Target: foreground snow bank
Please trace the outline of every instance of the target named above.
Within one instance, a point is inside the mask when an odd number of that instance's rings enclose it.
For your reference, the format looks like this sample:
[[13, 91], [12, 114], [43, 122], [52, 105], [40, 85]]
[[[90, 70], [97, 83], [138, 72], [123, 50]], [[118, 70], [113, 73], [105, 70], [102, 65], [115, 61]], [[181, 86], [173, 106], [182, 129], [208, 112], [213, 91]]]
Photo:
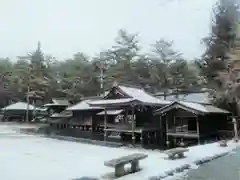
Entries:
[[76, 179], [85, 176], [96, 177], [100, 179], [109, 172], [115, 171], [111, 168], [104, 166], [104, 161], [134, 153], [145, 153], [149, 157], [139, 162], [143, 169], [139, 172], [118, 178], [120, 180], [135, 180], [148, 179], [153, 176], [157, 177], [164, 176], [172, 171], [178, 169], [184, 165], [189, 165], [193, 166], [197, 159], [198, 160], [228, 152], [237, 147], [238, 143], [230, 142], [228, 143], [228, 147], [219, 147], [218, 143], [211, 144], [192, 147], [189, 148], [189, 152], [186, 153], [186, 158], [178, 160], [165, 160], [166, 155], [158, 151], [123, 148], [111, 148], [72, 142], [62, 141], [40, 137], [20, 134], [13, 130], [13, 126], [0, 125], [0, 159], [1, 179], [10, 180], [33, 180], [41, 180], [45, 179], [54, 180], [67, 180]]

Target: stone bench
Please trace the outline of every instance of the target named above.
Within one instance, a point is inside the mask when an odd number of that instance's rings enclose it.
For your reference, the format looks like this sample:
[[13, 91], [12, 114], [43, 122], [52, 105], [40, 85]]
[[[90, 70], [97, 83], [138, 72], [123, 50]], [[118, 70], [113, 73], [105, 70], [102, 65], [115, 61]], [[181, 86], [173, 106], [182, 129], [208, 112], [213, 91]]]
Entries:
[[227, 141], [225, 140], [221, 140], [219, 143], [220, 147], [227, 147]]
[[170, 149], [165, 151], [164, 153], [168, 155], [168, 159], [183, 158], [184, 156], [184, 152], [190, 151], [188, 149], [179, 147], [177, 148]]
[[72, 179], [75, 180], [98, 180], [100, 179], [88, 177], [80, 177], [82, 178]]
[[[116, 159], [114, 159], [104, 162], [105, 167], [106, 166], [115, 168], [115, 175], [116, 177], [120, 177], [130, 173], [132, 173], [136, 172], [140, 170], [139, 165], [139, 160], [141, 160], [147, 158], [147, 155], [139, 153], [137, 153], [130, 155], [121, 157]], [[131, 172], [126, 172], [124, 166], [124, 165], [128, 164], [131, 163]]]

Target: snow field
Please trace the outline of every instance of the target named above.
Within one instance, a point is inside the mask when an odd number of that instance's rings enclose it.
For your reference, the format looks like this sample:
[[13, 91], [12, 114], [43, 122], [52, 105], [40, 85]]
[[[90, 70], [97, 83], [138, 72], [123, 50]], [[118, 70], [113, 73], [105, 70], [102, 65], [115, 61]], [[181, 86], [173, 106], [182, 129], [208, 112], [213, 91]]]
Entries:
[[[184, 165], [191, 165], [192, 168], [198, 168], [194, 163], [195, 161], [229, 152], [236, 148], [239, 144], [232, 141], [228, 142], [228, 147], [219, 147], [218, 143], [190, 147], [189, 152], [185, 153], [186, 158], [177, 160], [166, 160], [164, 154], [157, 150], [153, 151], [149, 150], [122, 148], [112, 148], [85, 144], [51, 139], [30, 135], [26, 135], [18, 133], [14, 129], [19, 128], [12, 125], [0, 125], [0, 165], [1, 179], [8, 180], [42, 180], [46, 179], [53, 180], [69, 180], [79, 178], [85, 176], [96, 177], [100, 179], [109, 172], [113, 172], [115, 169], [104, 166], [104, 161], [135, 153], [145, 153], [149, 157], [139, 162], [142, 170], [136, 173], [118, 178], [118, 180], [143, 180], [148, 179], [153, 176], [157, 177], [162, 176], [166, 176], [166, 172], [168, 172]], [[174, 178], [180, 175], [178, 174], [174, 174]]]

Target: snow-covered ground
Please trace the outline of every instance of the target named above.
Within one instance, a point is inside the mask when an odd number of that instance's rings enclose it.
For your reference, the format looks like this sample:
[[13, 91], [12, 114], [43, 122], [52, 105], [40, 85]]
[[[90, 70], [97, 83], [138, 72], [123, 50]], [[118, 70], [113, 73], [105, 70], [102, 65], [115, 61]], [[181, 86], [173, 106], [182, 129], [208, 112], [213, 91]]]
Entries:
[[168, 171], [184, 164], [191, 164], [195, 160], [233, 150], [238, 144], [231, 142], [228, 143], [228, 147], [224, 148], [220, 147], [217, 143], [192, 147], [189, 150], [186, 154], [186, 158], [179, 160], [165, 160], [165, 155], [158, 151], [142, 150], [123, 148], [111, 148], [99, 146], [56, 140], [30, 135], [26, 135], [18, 133], [14, 129], [19, 128], [15, 125], [0, 125], [0, 178], [6, 180], [69, 180], [86, 176], [95, 177], [100, 178], [110, 172], [114, 172], [114, 169], [104, 166], [104, 161], [138, 152], [145, 153], [149, 156], [144, 160], [140, 161], [140, 165], [143, 169], [138, 172], [117, 179], [122, 180], [142, 180], [147, 179], [151, 176], [156, 176], [161, 175]]

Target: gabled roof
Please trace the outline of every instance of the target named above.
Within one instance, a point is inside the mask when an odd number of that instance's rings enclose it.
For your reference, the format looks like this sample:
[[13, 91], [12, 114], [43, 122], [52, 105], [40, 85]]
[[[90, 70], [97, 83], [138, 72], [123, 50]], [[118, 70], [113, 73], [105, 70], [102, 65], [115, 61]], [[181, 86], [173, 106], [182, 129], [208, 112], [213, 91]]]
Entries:
[[[25, 102], [19, 102], [12, 104], [1, 109], [4, 110], [27, 110], [27, 103]], [[28, 109], [30, 110], [34, 110], [34, 108], [37, 108], [32, 105], [30, 103]]]
[[93, 100], [87, 99], [89, 100], [84, 100], [74, 105], [67, 108], [66, 110], [71, 111], [87, 110], [99, 110], [97, 109], [101, 110], [104, 108], [100, 107], [93, 107], [88, 104], [95, 101]]
[[170, 102], [165, 100], [161, 100], [147, 93], [144, 89], [140, 89], [131, 87], [123, 86], [118, 86], [120, 90], [121, 90], [128, 95], [133, 98], [142, 102], [157, 104], [160, 104], [165, 105], [170, 103]]
[[[155, 97], [149, 94], [145, 91], [142, 89], [135, 88], [131, 87], [123, 86], [115, 86], [111, 89], [113, 90], [114, 88], [118, 90], [125, 98], [117, 99], [108, 99], [97, 101], [92, 102], [89, 104], [94, 105], [113, 104], [117, 104], [130, 103], [134, 101], [137, 102], [144, 104], [153, 105], [166, 105], [170, 103], [169, 101], [162, 100]], [[111, 92], [111, 91], [112, 90], [108, 91]], [[108, 96], [107, 94], [106, 97]]]
[[162, 114], [167, 112], [173, 109], [177, 109], [177, 108], [181, 109], [197, 114], [207, 114], [212, 113], [225, 114], [229, 114], [231, 113], [227, 111], [219, 108], [212, 105], [208, 105], [204, 104], [190, 102], [178, 101], [176, 101], [162, 108], [155, 111], [155, 114]]
[[48, 103], [44, 105], [45, 107], [50, 106], [69, 106], [70, 104], [68, 100], [62, 99], [52, 99], [52, 103]]

